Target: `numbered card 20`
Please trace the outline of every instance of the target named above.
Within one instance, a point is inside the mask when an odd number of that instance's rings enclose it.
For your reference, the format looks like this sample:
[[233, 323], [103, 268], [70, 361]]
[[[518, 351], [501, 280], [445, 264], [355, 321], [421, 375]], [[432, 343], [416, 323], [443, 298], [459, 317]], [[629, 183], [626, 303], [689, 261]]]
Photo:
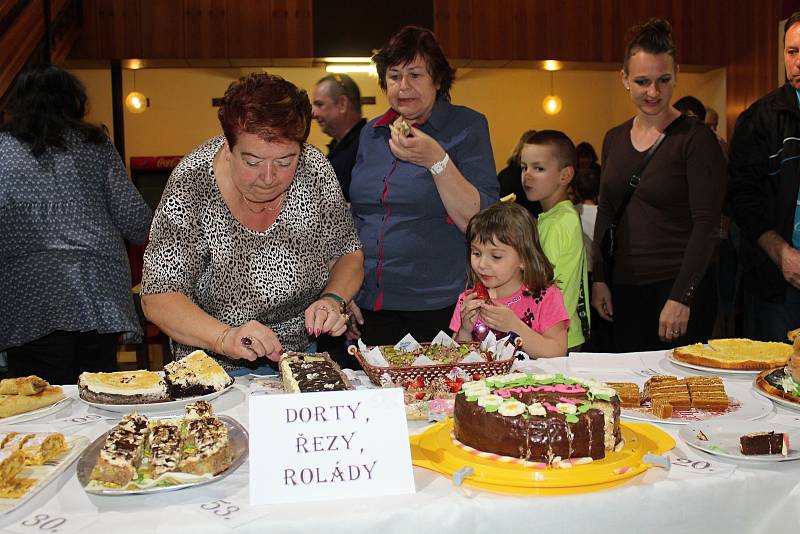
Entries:
[[249, 407], [250, 455], [250, 504], [258, 504], [325, 500], [411, 493], [415, 491], [404, 403], [401, 390], [395, 388], [367, 390], [279, 395], [251, 394]]

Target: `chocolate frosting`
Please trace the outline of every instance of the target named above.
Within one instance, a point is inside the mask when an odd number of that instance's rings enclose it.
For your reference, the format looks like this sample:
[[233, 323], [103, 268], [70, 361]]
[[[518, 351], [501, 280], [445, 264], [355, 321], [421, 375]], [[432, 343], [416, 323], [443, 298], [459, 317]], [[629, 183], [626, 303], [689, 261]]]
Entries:
[[[578, 423], [568, 423], [563, 414], [547, 411], [545, 416], [525, 415], [505, 416], [497, 412], [488, 412], [476, 402], [468, 401], [463, 393], [456, 397], [454, 409], [454, 426], [455, 436], [461, 443], [482, 451], [524, 459], [529, 461], [551, 463], [556, 456], [562, 459], [584, 457], [599, 459], [605, 458], [605, 415], [600, 409], [592, 408], [582, 414], [578, 414]], [[513, 397], [528, 405], [537, 402], [554, 404], [562, 402], [561, 398], [569, 398], [597, 405], [604, 403], [610, 407], [614, 418], [614, 444], [620, 442], [619, 417], [619, 399], [615, 396], [609, 401], [589, 401], [585, 392], [572, 394], [540, 392], [511, 393]]]

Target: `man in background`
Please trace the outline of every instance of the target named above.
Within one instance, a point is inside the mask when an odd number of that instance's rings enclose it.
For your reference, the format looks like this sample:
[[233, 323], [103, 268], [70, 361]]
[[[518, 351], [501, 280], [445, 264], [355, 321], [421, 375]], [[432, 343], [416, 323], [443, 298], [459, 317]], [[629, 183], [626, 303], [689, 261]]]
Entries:
[[739, 117], [731, 143], [729, 170], [729, 197], [735, 220], [741, 230], [741, 257], [744, 268], [745, 310], [745, 336], [758, 340], [786, 341], [786, 332], [800, 326], [800, 220], [800, 203], [798, 196], [800, 175], [800, 10], [791, 15], [784, 26], [784, 55], [787, 83], [755, 102]]
[[360, 91], [353, 79], [345, 74], [330, 74], [320, 79], [314, 88], [312, 102], [312, 114], [324, 133], [334, 139], [328, 144], [328, 159], [331, 163], [341, 186], [346, 202], [350, 202], [349, 190], [351, 178], [351, 172], [355, 162], [358, 149], [360, 131], [366, 123], [366, 119], [362, 118]]

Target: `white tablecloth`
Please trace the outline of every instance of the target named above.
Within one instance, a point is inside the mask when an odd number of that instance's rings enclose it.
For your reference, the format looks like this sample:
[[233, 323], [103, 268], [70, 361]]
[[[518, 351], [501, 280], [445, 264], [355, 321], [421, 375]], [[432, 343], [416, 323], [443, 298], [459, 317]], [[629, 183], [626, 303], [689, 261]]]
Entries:
[[[74, 465], [21, 509], [0, 517], [0, 527], [24, 533], [19, 523], [38, 514], [61, 515], [92, 522], [80, 532], [110, 534], [227, 532], [234, 525], [236, 532], [294, 532], [315, 531], [328, 533], [379, 532], [464, 532], [644, 532], [685, 533], [800, 532], [800, 461], [760, 464], [735, 464], [691, 449], [677, 438], [678, 426], [660, 425], [677, 439], [676, 453], [736, 467], [723, 475], [683, 475], [654, 468], [622, 485], [604, 491], [557, 497], [522, 497], [499, 495], [454, 486], [448, 478], [415, 466], [416, 493], [412, 495], [289, 505], [248, 507], [248, 463], [223, 480], [201, 487], [147, 496], [102, 497], [85, 494], [76, 477]], [[600, 370], [603, 359], [574, 355], [569, 358], [524, 362], [536, 372], [559, 372], [600, 379], [643, 382], [648, 369], [679, 375], [693, 374], [666, 361], [662, 352], [604, 356], [609, 364]], [[236, 388], [214, 402], [217, 411], [233, 416], [247, 426], [246, 379], [238, 379]], [[228, 523], [200, 506], [222, 498], [243, 508]], [[92, 440], [110, 428], [114, 421], [104, 421], [74, 429]], [[99, 413], [75, 399], [70, 408], [49, 418], [61, 418], [71, 414]], [[46, 419], [12, 426], [13, 430], [50, 431]], [[746, 388], [752, 377], [724, 377], [730, 388]], [[768, 414], [765, 419], [800, 413], [780, 408]], [[409, 423], [410, 432], [421, 431], [422, 425]], [[66, 387], [69, 396], [77, 396], [75, 387]]]

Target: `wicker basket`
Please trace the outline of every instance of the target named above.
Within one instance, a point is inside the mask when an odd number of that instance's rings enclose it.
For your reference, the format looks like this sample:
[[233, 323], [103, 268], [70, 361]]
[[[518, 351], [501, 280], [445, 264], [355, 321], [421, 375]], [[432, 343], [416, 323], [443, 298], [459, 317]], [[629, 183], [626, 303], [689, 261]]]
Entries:
[[[401, 384], [407, 380], [412, 380], [422, 375], [426, 382], [444, 376], [457, 367], [470, 374], [479, 374], [485, 377], [508, 373], [515, 360], [515, 357], [502, 361], [493, 361], [469, 363], [460, 363], [414, 366], [398, 366], [380, 367], [369, 364], [364, 358], [356, 345], [349, 345], [348, 352], [355, 357], [367, 375], [374, 384], [380, 385], [381, 375], [388, 374], [396, 384]], [[421, 345], [430, 345], [430, 343], [422, 343]]]

